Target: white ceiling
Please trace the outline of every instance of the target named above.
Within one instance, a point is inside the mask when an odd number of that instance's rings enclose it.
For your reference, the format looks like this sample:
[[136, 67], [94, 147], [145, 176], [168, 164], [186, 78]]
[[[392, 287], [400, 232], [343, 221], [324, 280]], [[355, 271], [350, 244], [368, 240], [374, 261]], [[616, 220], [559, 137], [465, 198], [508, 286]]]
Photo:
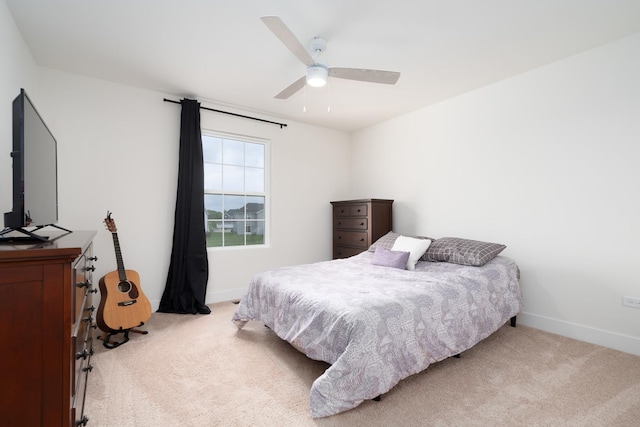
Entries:
[[[161, 92], [180, 98], [197, 98], [206, 106], [226, 106], [232, 110], [237, 108], [346, 131], [353, 131], [475, 89], [640, 31], [640, 0], [319, 0], [53, 0], [5, 0], [37, 63], [42, 66]], [[313, 36], [323, 36], [329, 42], [326, 54], [330, 66], [379, 69], [402, 72], [395, 86], [334, 79], [324, 88], [302, 90], [287, 100], [274, 99], [275, 95], [305, 73], [305, 67], [268, 29], [259, 18], [266, 15], [278, 15], [305, 46]]]

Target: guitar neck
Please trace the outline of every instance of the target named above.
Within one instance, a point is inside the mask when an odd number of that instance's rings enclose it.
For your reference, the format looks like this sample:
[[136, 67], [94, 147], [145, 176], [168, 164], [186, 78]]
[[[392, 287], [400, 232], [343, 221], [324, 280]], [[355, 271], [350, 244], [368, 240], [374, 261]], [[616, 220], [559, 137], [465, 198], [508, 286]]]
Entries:
[[117, 264], [117, 268], [120, 281], [127, 281], [124, 264], [119, 243], [118, 236], [116, 232], [112, 232], [113, 241], [115, 250]]

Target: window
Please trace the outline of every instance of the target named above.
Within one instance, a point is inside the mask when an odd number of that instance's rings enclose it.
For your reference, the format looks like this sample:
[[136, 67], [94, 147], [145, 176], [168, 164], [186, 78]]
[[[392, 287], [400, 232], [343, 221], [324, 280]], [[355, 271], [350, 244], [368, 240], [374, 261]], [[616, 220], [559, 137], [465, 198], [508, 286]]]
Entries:
[[207, 247], [221, 247], [259, 245], [265, 244], [266, 217], [265, 211], [267, 195], [266, 190], [266, 143], [221, 136], [202, 134], [204, 166], [204, 176]]

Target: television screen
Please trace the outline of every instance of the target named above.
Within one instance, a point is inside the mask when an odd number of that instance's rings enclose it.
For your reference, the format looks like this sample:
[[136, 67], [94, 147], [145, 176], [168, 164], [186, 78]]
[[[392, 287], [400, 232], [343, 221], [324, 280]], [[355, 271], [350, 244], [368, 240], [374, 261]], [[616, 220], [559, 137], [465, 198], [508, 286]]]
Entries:
[[57, 143], [23, 88], [20, 93], [13, 101], [13, 150], [11, 154], [13, 158], [13, 211], [5, 214], [5, 227], [13, 229], [32, 226], [39, 227], [56, 224], [58, 220], [57, 185]]

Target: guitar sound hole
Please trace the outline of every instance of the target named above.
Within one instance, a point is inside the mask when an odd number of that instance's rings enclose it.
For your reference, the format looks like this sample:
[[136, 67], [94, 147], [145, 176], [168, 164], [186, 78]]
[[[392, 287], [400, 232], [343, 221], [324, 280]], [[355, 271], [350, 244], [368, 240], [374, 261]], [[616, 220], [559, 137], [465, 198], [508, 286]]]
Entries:
[[129, 295], [130, 298], [135, 299], [139, 297], [139, 293], [137, 288], [136, 285], [132, 284], [131, 285], [131, 289], [128, 295]]
[[117, 286], [119, 291], [125, 293], [129, 292], [129, 291], [131, 288], [131, 284], [127, 281], [120, 281]]

